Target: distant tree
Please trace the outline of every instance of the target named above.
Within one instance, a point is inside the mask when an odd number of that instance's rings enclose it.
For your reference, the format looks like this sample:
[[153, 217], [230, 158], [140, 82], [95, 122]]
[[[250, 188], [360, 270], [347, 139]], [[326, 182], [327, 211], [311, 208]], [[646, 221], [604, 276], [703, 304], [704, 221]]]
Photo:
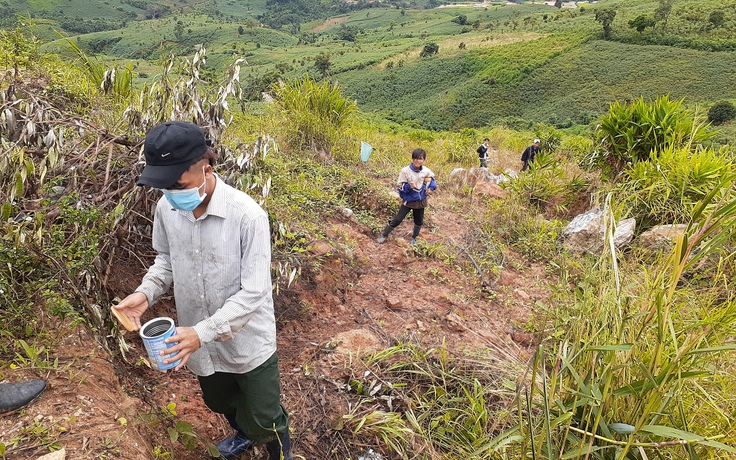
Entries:
[[451, 21], [461, 25], [467, 25], [468, 23], [467, 17], [468, 16], [460, 14], [453, 19]]
[[184, 29], [183, 22], [181, 21], [177, 21], [174, 30], [175, 37], [177, 41], [181, 41], [181, 40], [183, 36]]
[[717, 103], [709, 109], [708, 114], [708, 121], [715, 125], [719, 125], [736, 118], [736, 107], [730, 102], [726, 101], [722, 101]]
[[357, 33], [357, 28], [350, 26], [345, 26], [343, 23], [336, 34], [337, 39], [353, 42], [355, 41]]
[[659, 4], [657, 8], [654, 13], [654, 19], [655, 23], [661, 25], [660, 29], [663, 33], [665, 31], [667, 23], [672, 7], [674, 0], [659, 0]]
[[716, 10], [711, 12], [708, 20], [712, 28], [717, 28], [721, 26], [725, 23], [725, 13], [721, 10]]
[[437, 54], [439, 50], [439, 46], [435, 43], [430, 43], [426, 45], [425, 45], [423, 49], [420, 53], [420, 57], [424, 58], [426, 57], [430, 57]]
[[280, 62], [275, 65], [276, 69], [282, 74], [286, 73], [293, 70], [293, 67], [288, 64], [289, 63]]
[[331, 66], [330, 58], [329, 54], [324, 53], [320, 53], [315, 57], [314, 64], [317, 71], [321, 73], [323, 77], [326, 77]]
[[646, 15], [638, 15], [635, 19], [628, 21], [628, 26], [634, 29], [641, 34], [647, 27], [655, 27], [655, 21], [650, 17]]
[[560, 8], [561, 8], [563, 4], [563, 0], [556, 0], [554, 4], [555, 7]]
[[597, 10], [595, 14], [595, 20], [602, 24], [603, 30], [603, 35], [604, 39], [610, 38], [611, 26], [616, 15], [616, 10], [611, 8], [603, 8]]
[[238, 27], [238, 33], [239, 35], [243, 35], [245, 31], [242, 25]]

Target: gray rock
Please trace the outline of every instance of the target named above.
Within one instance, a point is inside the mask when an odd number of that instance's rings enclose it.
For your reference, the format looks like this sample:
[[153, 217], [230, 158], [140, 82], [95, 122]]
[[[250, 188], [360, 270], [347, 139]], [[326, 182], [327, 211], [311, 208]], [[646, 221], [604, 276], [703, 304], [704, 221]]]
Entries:
[[[606, 229], [604, 225], [604, 215], [602, 209], [593, 209], [577, 216], [571, 221], [562, 233], [560, 238], [565, 247], [575, 252], [588, 252], [594, 254], [599, 254], [603, 248]], [[621, 249], [629, 245], [633, 239], [634, 232], [636, 225], [635, 219], [631, 218], [620, 221], [616, 227], [613, 237], [615, 249]]]

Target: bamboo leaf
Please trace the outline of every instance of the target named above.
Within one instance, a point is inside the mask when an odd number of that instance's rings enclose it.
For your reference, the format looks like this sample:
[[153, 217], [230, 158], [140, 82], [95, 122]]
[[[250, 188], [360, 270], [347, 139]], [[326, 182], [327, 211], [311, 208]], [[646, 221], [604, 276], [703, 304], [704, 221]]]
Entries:
[[588, 458], [589, 454], [607, 449], [614, 449], [616, 446], [593, 446], [589, 444], [586, 444], [581, 446], [574, 449], [569, 450], [560, 456], [560, 460], [565, 460], [575, 458]]
[[633, 344], [628, 343], [630, 344], [608, 345], [588, 347], [584, 350], [589, 351], [628, 351], [633, 348]]

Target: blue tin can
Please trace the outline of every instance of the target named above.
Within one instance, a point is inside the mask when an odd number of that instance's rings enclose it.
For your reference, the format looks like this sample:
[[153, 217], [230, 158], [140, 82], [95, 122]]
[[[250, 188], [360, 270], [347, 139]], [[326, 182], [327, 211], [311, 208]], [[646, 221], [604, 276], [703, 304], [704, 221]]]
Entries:
[[147, 351], [149, 359], [153, 368], [162, 371], [173, 368], [179, 364], [181, 360], [168, 364], [164, 364], [163, 360], [169, 357], [174, 356], [178, 353], [160, 355], [160, 351], [172, 346], [177, 342], [173, 342], [168, 344], [164, 343], [165, 339], [175, 335], [176, 329], [173, 319], [166, 317], [159, 317], [151, 320], [143, 325], [140, 331], [140, 335]]

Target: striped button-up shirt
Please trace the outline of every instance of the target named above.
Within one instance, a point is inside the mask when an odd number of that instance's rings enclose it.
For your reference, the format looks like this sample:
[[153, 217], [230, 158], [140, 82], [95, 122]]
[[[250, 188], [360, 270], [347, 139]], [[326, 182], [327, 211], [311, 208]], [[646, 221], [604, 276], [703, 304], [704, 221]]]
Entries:
[[268, 217], [256, 202], [246, 194], [228, 185], [217, 176], [217, 183], [205, 213], [197, 220], [191, 211], [174, 210], [164, 196], [159, 200], [155, 211], [153, 231], [153, 246], [158, 255], [136, 291], [145, 293], [151, 306], [167, 291], [173, 282], [178, 326], [194, 327], [203, 346], [191, 355], [187, 365], [196, 375], [205, 376], [218, 372], [245, 373], [265, 362], [276, 350], [276, 332], [270, 271], [271, 253]]

